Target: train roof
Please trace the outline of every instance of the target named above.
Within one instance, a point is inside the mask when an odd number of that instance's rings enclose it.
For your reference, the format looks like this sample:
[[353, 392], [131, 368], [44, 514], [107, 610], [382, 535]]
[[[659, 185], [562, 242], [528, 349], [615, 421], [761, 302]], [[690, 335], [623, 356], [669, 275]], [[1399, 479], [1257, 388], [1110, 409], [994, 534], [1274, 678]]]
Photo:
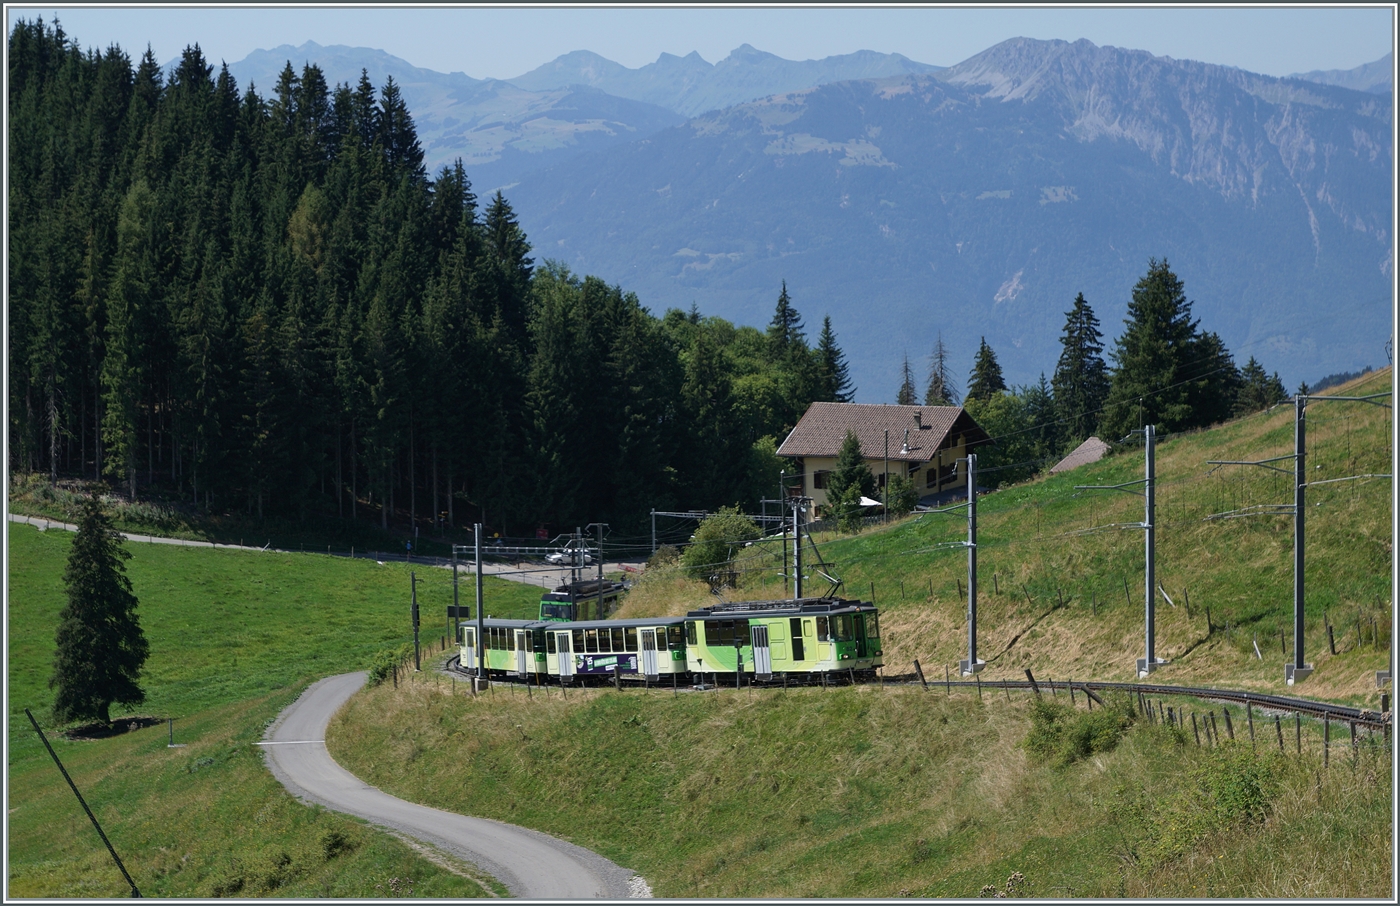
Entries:
[[824, 615], [875, 610], [874, 603], [855, 600], [820, 598], [804, 598], [783, 600], [730, 602], [690, 611], [687, 616], [691, 618], [714, 618], [732, 616]]
[[559, 629], [594, 628], [641, 628], [676, 625], [684, 623], [686, 617], [676, 616], [664, 616], [662, 617], [630, 618], [618, 620], [612, 619], [581, 621], [562, 621], [542, 622], [541, 626]]

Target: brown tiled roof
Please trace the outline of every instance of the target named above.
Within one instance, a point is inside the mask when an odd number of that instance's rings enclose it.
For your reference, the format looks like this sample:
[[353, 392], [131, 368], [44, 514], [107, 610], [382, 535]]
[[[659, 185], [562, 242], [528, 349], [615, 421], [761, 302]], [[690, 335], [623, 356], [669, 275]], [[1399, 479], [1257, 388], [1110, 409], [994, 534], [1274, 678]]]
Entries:
[[[778, 449], [779, 456], [837, 457], [847, 430], [853, 430], [860, 441], [863, 458], [880, 460], [885, 454], [885, 430], [889, 431], [889, 458], [895, 461], [928, 462], [947, 438], [966, 432], [973, 443], [985, 441], [989, 436], [958, 406], [916, 406], [814, 402], [809, 408]], [[901, 451], [908, 431], [908, 452]]]
[[1067, 471], [1099, 460], [1109, 452], [1110, 448], [1108, 444], [1095, 436], [1091, 436], [1072, 451], [1063, 459], [1049, 470], [1051, 474]]

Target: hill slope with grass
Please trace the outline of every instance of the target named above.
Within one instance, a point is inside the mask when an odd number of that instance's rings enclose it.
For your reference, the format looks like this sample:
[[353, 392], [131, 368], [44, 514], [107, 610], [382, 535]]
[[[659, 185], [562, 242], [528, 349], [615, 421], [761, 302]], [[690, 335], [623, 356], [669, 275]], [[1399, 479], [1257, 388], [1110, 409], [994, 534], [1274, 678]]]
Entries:
[[[256, 744], [268, 723], [314, 679], [412, 655], [408, 565], [310, 555], [261, 553], [127, 543], [133, 555], [126, 567], [140, 602], [138, 613], [152, 652], [141, 681], [148, 700], [127, 714], [114, 710], [115, 736], [69, 739], [48, 718], [54, 637], [58, 614], [65, 602], [62, 574], [73, 535], [12, 524], [8, 535], [7, 673], [7, 895], [14, 897], [120, 897], [129, 893], [117, 869], [24, 715], [32, 710], [144, 896], [196, 898], [216, 896], [389, 897], [411, 888], [419, 896], [468, 897], [500, 893], [478, 873], [348, 818], [298, 803], [267, 772]], [[437, 650], [452, 589], [447, 571], [418, 568], [423, 646]], [[486, 594], [496, 613], [534, 613], [539, 590], [487, 577]], [[169, 748], [171, 718], [178, 748]]]
[[[1156, 450], [1156, 655], [1171, 662], [1152, 677], [1162, 683], [1211, 684], [1283, 693], [1283, 665], [1293, 652], [1293, 519], [1287, 515], [1263, 515], [1260, 506], [1293, 503], [1291, 460], [1272, 463], [1291, 474], [1258, 467], [1210, 465], [1209, 460], [1266, 460], [1294, 453], [1294, 406], [1286, 404], [1208, 430], [1159, 438]], [[979, 657], [987, 661], [986, 678], [1023, 679], [1026, 667], [1040, 677], [1131, 681], [1144, 648], [1144, 499], [1123, 491], [1076, 490], [1077, 486], [1121, 485], [1144, 478], [1142, 446], [1124, 445], [1101, 462], [983, 495], [978, 502]], [[1391, 473], [1391, 410], [1363, 403], [1312, 401], [1307, 409], [1306, 625], [1305, 654], [1317, 671], [1293, 691], [1301, 695], [1377, 707], [1374, 672], [1386, 667], [1391, 638], [1392, 488], [1389, 478], [1346, 478]], [[838, 595], [874, 600], [880, 607], [888, 671], [908, 673], [917, 657], [930, 677], [966, 657], [966, 522], [965, 509], [917, 516], [851, 536], [820, 535], [815, 539], [831, 573], [844, 581]], [[740, 586], [724, 594], [735, 601], [787, 597], [778, 545], [755, 544], [738, 563]], [[683, 611], [705, 599], [698, 586], [670, 571], [651, 574], [621, 611], [627, 616]], [[1391, 391], [1389, 367], [1327, 391], [1329, 396], [1360, 396]], [[827, 586], [812, 569], [808, 559], [807, 594]], [[1333, 628], [1333, 656], [1326, 625]]]

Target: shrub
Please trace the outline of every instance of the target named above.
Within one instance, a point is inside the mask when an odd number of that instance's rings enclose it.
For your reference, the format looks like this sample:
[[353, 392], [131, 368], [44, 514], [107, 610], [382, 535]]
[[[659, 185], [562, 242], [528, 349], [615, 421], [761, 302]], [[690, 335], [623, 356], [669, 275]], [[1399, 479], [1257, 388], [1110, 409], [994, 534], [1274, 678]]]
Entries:
[[692, 537], [691, 542], [680, 558], [680, 563], [692, 578], [709, 579], [729, 572], [737, 551], [747, 543], [761, 537], [761, 532], [756, 523], [736, 507], [725, 507], [704, 519]]
[[1033, 754], [1051, 760], [1057, 767], [1063, 767], [1096, 753], [1111, 751], [1134, 721], [1134, 713], [1126, 697], [1108, 701], [1108, 706], [1092, 711], [1080, 711], [1072, 707], [1041, 698], [1033, 701], [1031, 711], [1031, 729], [1024, 742], [1026, 749]]
[[368, 674], [367, 685], [376, 686], [383, 682], [389, 677], [396, 666], [404, 663], [412, 653], [412, 645], [406, 643], [397, 648], [391, 649], [382, 649], [373, 656], [367, 669]]
[[1149, 823], [1151, 831], [1141, 853], [1148, 862], [1157, 863], [1173, 860], [1189, 852], [1202, 840], [1211, 834], [1262, 823], [1272, 809], [1272, 802], [1278, 791], [1283, 759], [1274, 752], [1258, 755], [1238, 743], [1228, 743], [1203, 755], [1202, 760], [1188, 772], [1189, 786], [1153, 809]]

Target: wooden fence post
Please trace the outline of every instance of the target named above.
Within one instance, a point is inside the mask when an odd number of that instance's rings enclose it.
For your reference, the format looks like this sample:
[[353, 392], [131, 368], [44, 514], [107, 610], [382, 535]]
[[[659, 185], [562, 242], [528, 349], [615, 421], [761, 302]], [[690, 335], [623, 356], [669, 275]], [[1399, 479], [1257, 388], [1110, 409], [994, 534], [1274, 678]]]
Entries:
[[1281, 754], [1285, 751], [1281, 727], [1281, 715], [1276, 714], [1275, 717], [1277, 740]]
[[1215, 713], [1213, 710], [1210, 714], [1210, 718], [1212, 742], [1213, 747], [1219, 745], [1218, 727], [1215, 718]]
[[1254, 724], [1252, 716], [1252, 703], [1247, 701], [1246, 705], [1248, 724], [1251, 746], [1253, 751], [1255, 748], [1255, 737]]
[[928, 685], [918, 659], [914, 659], [914, 668], [924, 690], [927, 691]]
[[1330, 714], [1324, 711], [1324, 769], [1328, 766], [1330, 750]]
[[1330, 652], [1334, 657], [1337, 654], [1334, 637], [1333, 628], [1329, 622], [1326, 627]]
[[1301, 755], [1301, 716], [1299, 712], [1295, 712], [1295, 733], [1297, 754]]
[[1039, 687], [1029, 668], [1025, 668], [1024, 672], [1035, 694], [1039, 698], [1041, 694]]
[[1222, 714], [1223, 714], [1227, 730], [1228, 738], [1232, 741], [1235, 739], [1232, 723], [1228, 709], [1222, 706]]
[[945, 664], [945, 696], [950, 696], [950, 673], [948, 665]]
[[1191, 712], [1191, 717], [1195, 742], [1198, 747], [1200, 746], [1200, 736], [1195, 713]]

